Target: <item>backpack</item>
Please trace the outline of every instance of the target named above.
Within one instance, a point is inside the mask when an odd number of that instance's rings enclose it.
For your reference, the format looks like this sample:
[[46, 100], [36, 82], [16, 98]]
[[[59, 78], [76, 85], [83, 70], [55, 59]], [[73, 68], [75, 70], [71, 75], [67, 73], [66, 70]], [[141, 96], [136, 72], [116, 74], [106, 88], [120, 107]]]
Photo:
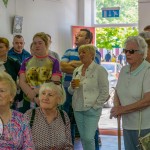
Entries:
[[[37, 110], [33, 109], [32, 110], [32, 115], [30, 121], [30, 127], [32, 128], [34, 122], [35, 116], [35, 111]], [[64, 113], [60, 108], [59, 110], [60, 114], [65, 125], [66, 125], [66, 121], [65, 118]]]

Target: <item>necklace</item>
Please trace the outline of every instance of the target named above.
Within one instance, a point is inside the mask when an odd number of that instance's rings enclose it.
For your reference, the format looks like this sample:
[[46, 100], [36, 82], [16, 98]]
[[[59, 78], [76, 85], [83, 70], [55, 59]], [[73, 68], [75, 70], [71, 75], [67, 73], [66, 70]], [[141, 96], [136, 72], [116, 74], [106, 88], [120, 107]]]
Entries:
[[4, 124], [4, 135], [3, 135], [5, 140], [7, 141], [11, 141], [12, 140], [11, 129], [11, 120], [12, 116], [12, 112], [10, 109], [9, 115], [9, 119], [7, 124]]

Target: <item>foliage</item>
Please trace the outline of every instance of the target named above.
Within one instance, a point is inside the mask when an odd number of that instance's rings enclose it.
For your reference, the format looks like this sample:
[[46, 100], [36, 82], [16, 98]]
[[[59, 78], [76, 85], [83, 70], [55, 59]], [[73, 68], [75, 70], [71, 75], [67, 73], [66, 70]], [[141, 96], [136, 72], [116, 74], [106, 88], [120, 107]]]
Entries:
[[[123, 23], [137, 23], [138, 21], [138, 0], [96, 0], [96, 23], [101, 24], [108, 24], [112, 23], [110, 24]], [[102, 10], [100, 9], [104, 8], [108, 8], [109, 7], [120, 7], [120, 17], [116, 18], [102, 18]]]
[[121, 49], [123, 46], [123, 44], [127, 37], [129, 36], [133, 36], [138, 35], [138, 29], [134, 27], [118, 27], [114, 28], [96, 28], [96, 46], [99, 48], [107, 48], [105, 49], [112, 50], [114, 48], [120, 47]]
[[[118, 27], [112, 28], [96, 28], [96, 44], [98, 48], [105, 48], [109, 50], [110, 50], [116, 47], [121, 48], [123, 47], [123, 44], [125, 40], [128, 36], [131, 36], [138, 35], [138, 29], [134, 27], [120, 27], [119, 28], [119, 24], [126, 24], [137, 23], [138, 21], [138, 0], [96, 0], [96, 22], [99, 24], [117, 24], [118, 26]], [[107, 8], [109, 7], [120, 7], [120, 16], [118, 17], [106, 18], [102, 18], [102, 8]]]

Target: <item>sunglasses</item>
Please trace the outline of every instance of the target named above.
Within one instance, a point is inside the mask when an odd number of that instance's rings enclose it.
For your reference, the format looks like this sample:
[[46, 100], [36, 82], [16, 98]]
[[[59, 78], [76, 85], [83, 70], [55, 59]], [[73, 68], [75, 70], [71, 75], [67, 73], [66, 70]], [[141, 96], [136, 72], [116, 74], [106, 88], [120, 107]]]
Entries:
[[129, 51], [129, 54], [133, 54], [138, 51], [139, 51], [141, 50], [136, 50], [130, 49], [132, 50], [123, 49], [123, 51], [126, 55]]

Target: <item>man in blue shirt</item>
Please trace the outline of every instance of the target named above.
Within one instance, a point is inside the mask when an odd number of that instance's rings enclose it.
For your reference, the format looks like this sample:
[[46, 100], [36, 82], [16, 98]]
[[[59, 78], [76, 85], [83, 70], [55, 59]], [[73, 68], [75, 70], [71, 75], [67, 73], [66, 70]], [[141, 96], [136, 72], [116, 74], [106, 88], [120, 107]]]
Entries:
[[[80, 66], [81, 64], [81, 62], [79, 58], [78, 49], [81, 45], [88, 44], [92, 43], [93, 35], [88, 29], [81, 29], [77, 35], [75, 39], [75, 44], [77, 47], [73, 49], [69, 49], [65, 51], [64, 55], [62, 57], [60, 64], [62, 72], [65, 74], [64, 79], [64, 86], [66, 93], [66, 101], [63, 107], [63, 108], [68, 114], [70, 118], [71, 122], [71, 129], [72, 141], [74, 145], [75, 131], [75, 123], [73, 117], [73, 112], [71, 104], [72, 102], [72, 95], [69, 94], [68, 89], [69, 86], [72, 79], [72, 75], [75, 68]], [[101, 58], [100, 52], [97, 49], [96, 53], [95, 60], [96, 63], [100, 64]], [[96, 150], [100, 149], [99, 148], [98, 141], [98, 133], [96, 137], [97, 138], [95, 138], [97, 142], [95, 142], [96, 146]]]
[[106, 62], [110, 62], [111, 60], [111, 55], [109, 51], [105, 56], [105, 60]]
[[13, 46], [8, 52], [8, 56], [9, 56], [14, 59], [19, 61], [19, 62], [21, 65], [24, 60], [25, 59], [29, 57], [30, 56], [31, 56], [29, 52], [24, 49], [24, 44], [25, 44], [23, 36], [19, 35], [15, 35], [13, 39]]

